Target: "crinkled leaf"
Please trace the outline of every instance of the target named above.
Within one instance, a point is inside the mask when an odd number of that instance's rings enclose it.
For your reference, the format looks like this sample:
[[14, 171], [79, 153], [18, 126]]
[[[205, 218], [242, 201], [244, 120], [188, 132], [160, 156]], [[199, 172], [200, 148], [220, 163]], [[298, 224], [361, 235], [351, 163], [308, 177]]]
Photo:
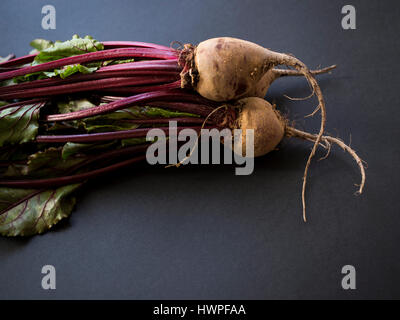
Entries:
[[63, 79], [73, 74], [78, 73], [86, 74], [91, 73], [95, 71], [100, 67], [100, 63], [96, 64], [98, 65], [84, 66], [80, 64], [70, 65], [65, 66], [60, 69], [55, 69], [52, 71], [46, 71], [31, 73], [21, 76], [14, 77], [13, 79], [9, 79], [9, 81], [4, 83], [3, 86], [29, 81], [40, 80], [49, 78], [59, 76]]
[[[75, 34], [72, 39], [64, 42], [57, 41], [54, 43], [50, 41], [42, 39], [36, 39], [31, 42], [31, 46], [35, 48], [39, 52], [34, 59], [32, 66], [47, 62], [91, 52], [99, 51], [104, 49], [103, 44], [89, 36], [81, 38]], [[58, 69], [32, 73], [16, 77], [12, 79], [13, 83], [18, 83], [28, 81], [38, 80], [58, 76], [64, 79], [69, 76], [76, 73], [91, 73], [97, 70], [101, 66], [101, 62], [93, 62], [85, 66], [80, 64], [70, 65], [65, 66], [60, 69]], [[9, 82], [2, 85], [9, 85]]]
[[14, 78], [9, 80], [12, 80], [13, 84], [29, 81], [39, 80], [46, 79], [50, 77], [50, 75], [48, 76], [47, 74], [53, 74], [53, 76], [55, 75], [54, 72], [36, 72], [34, 73], [30, 73], [25, 75], [14, 77]]
[[90, 108], [97, 106], [91, 102], [87, 99], [79, 99], [77, 100], [61, 101], [57, 102], [58, 110], [61, 113], [67, 113], [84, 110]]
[[[86, 74], [91, 73], [97, 70], [99, 68], [97, 67], [87, 67], [80, 64], [77, 64], [73, 65], [68, 65], [64, 67], [61, 69], [56, 69], [53, 74], [57, 76], [58, 75], [63, 79], [73, 74], [78, 73]], [[49, 75], [49, 76], [53, 76], [53, 75]]]
[[97, 65], [93, 64], [90, 66], [84, 66], [80, 64], [70, 65], [65, 66], [60, 69], [55, 69], [52, 71], [46, 71], [31, 73], [21, 76], [14, 77], [12, 80], [13, 84], [18, 83], [29, 81], [40, 80], [49, 78], [59, 76], [63, 79], [73, 74], [78, 73], [86, 74], [91, 73], [95, 71], [100, 67], [100, 63], [97, 63]]
[[42, 151], [37, 152], [29, 156], [26, 164], [14, 164], [10, 165], [5, 173], [5, 176], [19, 177], [23, 176], [27, 176], [35, 178], [59, 176], [66, 173], [68, 169], [70, 169], [79, 164], [84, 162], [87, 158], [83, 157], [70, 157], [67, 159], [63, 159], [62, 154], [62, 147], [56, 148], [52, 147]]
[[10, 103], [5, 101], [4, 101], [0, 101], [0, 107], [1, 107], [6, 105]]
[[40, 105], [35, 104], [33, 105], [26, 105], [13, 107], [5, 109], [0, 112], [0, 146], [8, 144], [19, 144], [30, 141], [34, 140], [37, 134], [39, 125], [38, 122]]
[[49, 48], [55, 45], [54, 44], [52, 41], [43, 39], [34, 39], [34, 40], [30, 42], [30, 46], [37, 50], [39, 52]]
[[[68, 113], [83, 110], [97, 106], [87, 99], [77, 99], [79, 100], [58, 101], [57, 103], [58, 113]], [[67, 121], [62, 123], [56, 123], [48, 128], [52, 131], [65, 129], [72, 128], [78, 130], [82, 129], [85, 130], [84, 125], [81, 120], [75, 120], [71, 121]]]
[[50, 190], [40, 190], [7, 188], [0, 188], [0, 234], [4, 236], [29, 236], [42, 233], [50, 228], [62, 219], [69, 216], [72, 211], [76, 201], [72, 194], [81, 184], [73, 184]]
[[62, 42], [56, 42], [52, 45], [40, 51], [40, 52], [35, 58], [33, 64], [34, 65], [52, 61], [64, 58], [78, 55], [86, 53], [99, 51], [104, 49], [103, 44], [89, 36], [82, 38], [75, 34], [72, 39]]

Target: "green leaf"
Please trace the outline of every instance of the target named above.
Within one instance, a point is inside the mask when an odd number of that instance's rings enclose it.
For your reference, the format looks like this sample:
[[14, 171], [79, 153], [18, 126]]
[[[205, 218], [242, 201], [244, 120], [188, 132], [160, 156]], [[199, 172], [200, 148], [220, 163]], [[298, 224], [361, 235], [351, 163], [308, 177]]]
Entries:
[[39, 125], [38, 121], [39, 117], [39, 110], [42, 105], [32, 104], [29, 105], [17, 106], [5, 109], [0, 112], [0, 147], [9, 144], [19, 144], [34, 140], [37, 134]]
[[78, 125], [76, 121], [71, 121], [69, 122], [61, 122], [47, 123], [43, 125], [43, 129], [47, 132], [50, 133], [54, 132], [62, 134], [72, 130], [72, 134], [73, 133], [77, 132], [74, 130], [79, 129], [77, 125]]
[[115, 120], [133, 120], [142, 119], [161, 118], [184, 117], [200, 117], [197, 115], [184, 112], [174, 111], [167, 109], [155, 107], [143, 106], [134, 106], [119, 110], [109, 113], [88, 118], [81, 120], [87, 123], [106, 123], [106, 121]]
[[199, 115], [184, 112], [176, 111], [171, 110], [163, 108], [146, 106], [133, 106], [128, 108], [117, 111], [109, 114], [103, 115], [110, 119], [137, 119], [160, 118], [183, 117], [199, 117]]
[[83, 128], [89, 133], [111, 132], [118, 131], [135, 129], [139, 127], [140, 125], [136, 123], [128, 122], [124, 122], [121, 120], [110, 121], [104, 120], [99, 120], [99, 119], [92, 121], [94, 120], [87, 119], [86, 121], [82, 121], [80, 122]]
[[[67, 128], [68, 126], [77, 130], [82, 130], [88, 133], [111, 132], [115, 131], [128, 130], [138, 128], [140, 124], [128, 120], [158, 118], [185, 117], [200, 117], [197, 115], [184, 112], [174, 111], [162, 108], [145, 106], [133, 106], [124, 109], [96, 116], [73, 121], [65, 122], [63, 128]], [[59, 113], [68, 113], [87, 109], [97, 106], [87, 99], [78, 99], [80, 100], [60, 101], [57, 104]], [[61, 130], [62, 127], [58, 126]]]
[[[145, 106], [133, 106], [131, 107], [105, 114], [86, 118], [80, 120], [67, 122], [69, 123], [67, 124], [76, 129], [82, 129], [89, 133], [107, 132], [133, 129], [138, 128], [140, 125], [136, 123], [123, 120], [129, 120], [155, 118], [186, 117], [199, 117], [197, 115], [184, 112], [174, 111], [162, 108]], [[57, 103], [59, 113], [68, 113], [87, 109], [97, 106], [87, 99], [78, 99], [80, 100], [60, 101]]]
[[[32, 66], [47, 62], [91, 52], [95, 52], [104, 49], [103, 44], [89, 36], [81, 38], [75, 34], [72, 39], [64, 42], [57, 41], [54, 43], [50, 41], [42, 39], [35, 39], [29, 44], [39, 52], [34, 59]], [[58, 76], [64, 79], [69, 76], [76, 73], [91, 73], [97, 70], [101, 66], [101, 62], [94, 62], [85, 66], [80, 64], [70, 65], [65, 66], [60, 69], [50, 70], [42, 72], [36, 72], [16, 77], [12, 79], [13, 83], [18, 83], [28, 81], [38, 80]], [[3, 85], [8, 85], [11, 83], [6, 81]]]
[[[97, 70], [99, 68], [97, 67], [87, 67], [80, 64], [77, 64], [73, 65], [69, 65], [65, 66], [61, 69], [57, 69], [54, 71], [54, 75], [58, 75], [63, 79], [73, 74], [78, 73], [86, 74], [91, 73]], [[46, 73], [47, 76], [51, 77], [52, 75]]]
[[13, 81], [12, 85], [13, 84], [29, 81], [40, 80], [45, 79], [51, 77], [45, 74], [50, 72], [34, 72], [36, 73], [31, 73], [24, 75], [15, 77], [12, 79], [8, 79]]
[[6, 105], [10, 103], [5, 101], [4, 101], [0, 101], [0, 107], [1, 107]]
[[105, 132], [127, 130], [139, 128], [140, 124], [128, 121], [125, 120], [130, 120], [152, 118], [166, 118], [184, 116], [197, 117], [197, 115], [160, 108], [144, 106], [135, 106], [102, 115], [86, 118], [79, 121], [80, 127], [84, 128], [86, 132], [91, 133]]
[[128, 63], [134, 62], [136, 60], [133, 58], [128, 58], [130, 59], [113, 60], [105, 61], [103, 62], [103, 66], [114, 65]]
[[[77, 100], [70, 100], [58, 101], [57, 103], [58, 113], [68, 113], [87, 109], [97, 106], [87, 99], [79, 99]], [[84, 124], [81, 120], [75, 120], [69, 121], [52, 125], [49, 129], [52, 131], [61, 129], [60, 130], [69, 128], [85, 132], [86, 130]]]
[[49, 48], [55, 45], [54, 44], [52, 41], [51, 41], [43, 39], [34, 39], [34, 40], [30, 42], [30, 46], [37, 50], [39, 52]]
[[29, 236], [45, 232], [62, 219], [68, 217], [72, 211], [77, 200], [71, 194], [82, 184], [73, 184], [50, 190], [15, 189], [17, 188], [0, 188], [0, 234], [4, 236]]
[[[11, 188], [1, 187], [0, 190], [0, 213], [2, 213], [8, 208], [20, 200], [36, 191], [32, 189], [27, 189]], [[1, 215], [0, 214], [1, 220], [5, 218]]]
[[34, 178], [51, 177], [59, 176], [66, 173], [67, 170], [85, 161], [87, 157], [70, 157], [67, 159], [62, 158], [62, 147], [57, 148], [51, 147], [45, 150], [37, 152], [29, 156], [26, 164], [16, 164], [10, 165], [4, 175], [10, 177], [10, 176], [15, 177], [28, 176]]
[[[31, 73], [21, 76], [13, 77], [12, 84], [30, 81], [45, 79], [57, 76], [59, 76], [63, 79], [73, 74], [78, 73], [86, 74], [94, 72], [100, 67], [101, 63], [97, 63], [90, 66], [84, 66], [80, 64], [71, 65], [67, 65], [59, 69], [55, 69], [52, 71], [46, 71]], [[11, 83], [9, 82], [2, 85], [10, 85]]]
[[79, 100], [59, 101], [57, 103], [58, 111], [61, 113], [67, 113], [84, 110], [90, 108], [97, 106], [91, 102], [87, 99], [77, 99]]
[[74, 34], [73, 39], [62, 42], [56, 42], [52, 45], [40, 51], [40, 53], [36, 56], [34, 60], [33, 65], [35, 65], [60, 59], [74, 56], [86, 53], [99, 51], [104, 49], [103, 44], [89, 36], [82, 38]]
[[[84, 119], [90, 121], [100, 120], [98, 121], [111, 120], [131, 120], [140, 119], [159, 118], [182, 117], [201, 117], [198, 115], [185, 112], [175, 111], [164, 108], [145, 106], [133, 106], [119, 110], [101, 115], [95, 116]], [[66, 113], [84, 110], [90, 108], [97, 106], [87, 99], [77, 99], [79, 100], [60, 101], [57, 103], [59, 112], [62, 113]], [[102, 103], [99, 105], [103, 105], [106, 103]]]

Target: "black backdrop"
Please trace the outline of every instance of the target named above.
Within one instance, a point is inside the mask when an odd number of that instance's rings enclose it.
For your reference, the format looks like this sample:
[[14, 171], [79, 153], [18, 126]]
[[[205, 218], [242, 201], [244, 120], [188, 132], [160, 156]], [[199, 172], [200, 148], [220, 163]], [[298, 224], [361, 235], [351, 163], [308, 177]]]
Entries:
[[[45, 235], [26, 239], [0, 238], [0, 298], [59, 298], [182, 299], [354, 298], [400, 298], [400, 257], [399, 172], [399, 105], [398, 38], [400, 5], [394, 1], [351, 1], [357, 12], [357, 30], [343, 30], [341, 26], [341, 9], [348, 1], [152, 1], [19, 1], [1, 0], [0, 5], [1, 55], [26, 53], [33, 38], [68, 40], [74, 33], [92, 36], [99, 40], [138, 40], [168, 45], [173, 40], [195, 43], [214, 36], [232, 36], [246, 39], [278, 51], [293, 53], [311, 67], [338, 64], [338, 70], [319, 78], [327, 105], [327, 131], [348, 141], [368, 163], [366, 188], [362, 196], [353, 196], [360, 178], [358, 168], [350, 157], [336, 147], [329, 158], [312, 164], [307, 194], [309, 223], [301, 220], [301, 184], [304, 167], [311, 145], [300, 141], [285, 141], [278, 151], [257, 160], [251, 176], [235, 176], [232, 166], [195, 166], [169, 169], [148, 167], [127, 170], [92, 182], [81, 192], [76, 209], [70, 218]], [[267, 99], [275, 102], [301, 128], [314, 131], [318, 130], [319, 118], [303, 119], [316, 106], [316, 100], [291, 101], [283, 97], [284, 93], [297, 97], [307, 95], [309, 91], [304, 79], [280, 79], [272, 86]], [[47, 264], [55, 265], [57, 273], [57, 290], [47, 292], [41, 288], [41, 267]], [[341, 267], [349, 263], [357, 270], [357, 290], [341, 289]], [[41, 25], [41, 7], [50, 3], [56, 7], [56, 30], [42, 30]]]

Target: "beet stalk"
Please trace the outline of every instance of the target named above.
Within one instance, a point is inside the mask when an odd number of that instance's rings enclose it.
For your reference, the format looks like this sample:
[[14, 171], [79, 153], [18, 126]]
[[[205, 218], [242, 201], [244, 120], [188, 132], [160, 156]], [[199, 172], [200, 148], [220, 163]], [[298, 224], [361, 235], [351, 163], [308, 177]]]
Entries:
[[15, 77], [37, 72], [55, 69], [68, 65], [90, 63], [88, 62], [100, 61], [124, 58], [137, 58], [160, 59], [177, 59], [177, 53], [170, 51], [157, 49], [143, 48], [123, 48], [119, 49], [113, 49], [87, 53], [75, 56], [59, 59], [54, 61], [48, 62], [33, 66], [29, 66], [16, 70], [0, 73], [0, 81], [10, 79]]

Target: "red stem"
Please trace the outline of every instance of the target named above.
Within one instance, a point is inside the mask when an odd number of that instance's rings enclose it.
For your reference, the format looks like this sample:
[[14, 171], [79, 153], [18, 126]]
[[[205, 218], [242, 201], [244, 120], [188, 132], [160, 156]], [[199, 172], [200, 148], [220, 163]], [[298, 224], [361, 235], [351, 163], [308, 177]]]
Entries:
[[0, 185], [4, 186], [22, 188], [46, 188], [59, 186], [81, 182], [83, 181], [111, 171], [145, 160], [146, 156], [142, 155], [137, 157], [120, 162], [106, 167], [87, 172], [69, 176], [60, 177], [44, 179], [20, 180], [0, 180]]
[[95, 72], [100, 72], [112, 70], [152, 70], [171, 71], [175, 71], [180, 72], [182, 68], [178, 64], [177, 59], [172, 59], [168, 60], [147, 60], [131, 62], [105, 66]]
[[[6, 100], [39, 97], [45, 97], [54, 95], [67, 94], [86, 91], [101, 90], [105, 88], [110, 88], [124, 86], [139, 85], [143, 85], [155, 83], [163, 83], [177, 80], [178, 75], [174, 74], [167, 74], [169, 75], [151, 76], [143, 76], [112, 78], [84, 81], [72, 83], [28, 89], [2, 94], [0, 92], [0, 99]], [[88, 78], [98, 75], [95, 74], [87, 74]]]
[[103, 44], [105, 49], [109, 49], [127, 47], [142, 47], [158, 49], [164, 50], [177, 51], [174, 49], [166, 46], [150, 43], [143, 42], [129, 41], [105, 41], [101, 43]]
[[209, 105], [211, 104], [199, 103], [178, 102], [164, 101], [158, 101], [156, 102], [150, 102], [145, 104], [149, 106], [150, 106], [166, 108], [183, 112], [193, 113], [202, 116], [207, 116], [215, 109]]
[[25, 67], [20, 69], [7, 72], [0, 73], [0, 81], [27, 74], [37, 72], [56, 69], [66, 65], [91, 62], [101, 60], [110, 60], [118, 58], [140, 58], [163, 59], [176, 59], [179, 53], [170, 51], [157, 49], [145, 48], [121, 48], [119, 49], [114, 49], [98, 51], [60, 59], [38, 65]]
[[[154, 49], [168, 50], [176, 53], [177, 50], [166, 46], [149, 43], [142, 42], [120, 41], [106, 41], [101, 43], [104, 45], [105, 50], [118, 48], [135, 47], [153, 48]], [[0, 68], [12, 67], [29, 63], [33, 61], [37, 54], [38, 53], [33, 53], [35, 54], [31, 54], [16, 58], [0, 63]]]
[[124, 120], [120, 120], [118, 121], [127, 123], [148, 124], [162, 124], [167, 123], [167, 124], [171, 121], [177, 121], [179, 126], [180, 123], [184, 124], [191, 123], [198, 123], [202, 124], [204, 122], [204, 118], [190, 117], [177, 117], [175, 118], [163, 118], [143, 119], [134, 119]]
[[[159, 101], [157, 102], [150, 102], [145, 105], [157, 107], [166, 108], [179, 111], [191, 113], [202, 116], [206, 116], [215, 109], [209, 105], [205, 104], [198, 103], [178, 102]], [[124, 98], [122, 97], [102, 96], [101, 101], [106, 103], [118, 101]], [[153, 90], [145, 90], [145, 92], [149, 92]], [[168, 85], [161, 85], [157, 87], [166, 86]], [[151, 86], [146, 87], [151, 89]], [[145, 88], [144, 86], [139, 88]], [[158, 86], [154, 86], [152, 87], [156, 87]], [[104, 93], [105, 89], [103, 92]]]
[[163, 65], [153, 64], [142, 64], [139, 62], [134, 63], [129, 63], [123, 68], [116, 66], [105, 67], [101, 68], [94, 73], [88, 74], [76, 74], [64, 79], [56, 77], [50, 78], [48, 79], [36, 80], [18, 84], [4, 87], [0, 87], [0, 94], [6, 94], [20, 90], [24, 90], [33, 88], [46, 87], [55, 85], [59, 85], [82, 81], [98, 79], [104, 78], [119, 77], [142, 75], [170, 75], [175, 74], [177, 79], [179, 76], [179, 69], [175, 63], [175, 65], [167, 64]]
[[[61, 135], [40, 135], [36, 137], [36, 142], [41, 143], [57, 143], [76, 142], [83, 143], [103, 141], [118, 139], [125, 139], [141, 137], [146, 137], [147, 133], [154, 128], [140, 128], [138, 129], [126, 130], [111, 132], [107, 132], [87, 134]], [[201, 126], [196, 126], [192, 127], [177, 127], [177, 133], [184, 129], [192, 129], [200, 132]], [[169, 131], [169, 127], [159, 127], [166, 135]], [[204, 129], [210, 129], [216, 126], [205, 126]]]
[[182, 102], [209, 103], [205, 98], [186, 92], [180, 89], [175, 90], [168, 90], [149, 92], [125, 98], [117, 101], [83, 110], [62, 114], [47, 115], [46, 121], [50, 122], [55, 121], [61, 121], [81, 119], [122, 109], [135, 104], [142, 104], [152, 102], [159, 100], [179, 101]]
[[18, 106], [21, 106], [35, 103], [39, 102], [43, 102], [47, 101], [45, 99], [37, 98], [38, 99], [34, 99], [23, 101], [21, 101], [13, 103], [8, 104], [1, 107], [0, 106], [0, 111], [2, 111], [6, 109]]
[[126, 95], [130, 95], [148, 92], [154, 91], [158, 91], [172, 89], [176, 89], [181, 88], [181, 80], [177, 80], [179, 81], [163, 84], [154, 85], [146, 86], [122, 87], [119, 87], [107, 89], [102, 90], [102, 94], [106, 93], [119, 94]]
[[119, 157], [120, 156], [129, 155], [133, 155], [133, 154], [142, 152], [146, 150], [150, 144], [148, 143], [143, 143], [145, 144], [136, 145], [129, 147], [122, 148], [109, 151], [93, 156], [88, 156], [88, 158], [84, 161], [74, 166], [69, 168], [66, 173], [66, 174], [70, 174], [94, 162], [98, 162], [102, 160], [105, 160]]
[[37, 54], [29, 54], [31, 55], [27, 55], [17, 58], [7, 61], [0, 63], [0, 67], [11, 67], [21, 65], [32, 62], [34, 58]]

